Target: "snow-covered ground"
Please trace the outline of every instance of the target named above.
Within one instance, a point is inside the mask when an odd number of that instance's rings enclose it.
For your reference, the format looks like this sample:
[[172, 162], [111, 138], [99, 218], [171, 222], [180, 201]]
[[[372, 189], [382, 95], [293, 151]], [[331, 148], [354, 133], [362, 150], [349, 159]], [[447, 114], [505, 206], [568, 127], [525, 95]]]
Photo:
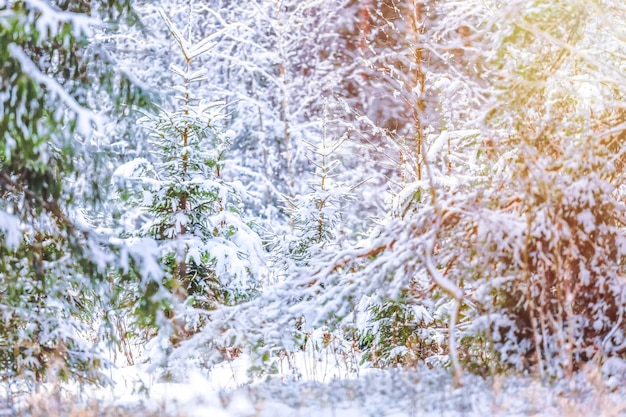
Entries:
[[505, 377], [487, 381], [477, 376], [465, 376], [463, 387], [453, 389], [451, 377], [447, 371], [422, 369], [411, 371], [392, 370], [372, 371], [358, 377], [349, 379], [337, 379], [324, 383], [313, 381], [272, 380], [233, 388], [218, 388], [220, 375], [205, 379], [197, 375], [185, 383], [157, 383], [150, 390], [150, 398], [142, 401], [152, 409], [164, 411], [166, 415], [182, 415], [192, 417], [279, 417], [332, 417], [336, 416], [349, 417], [365, 416], [378, 417], [455, 416], [611, 416], [626, 415], [626, 398], [624, 388], [618, 387], [612, 392], [603, 387], [591, 372], [582, 373], [574, 383], [558, 383], [548, 388], [529, 378]]
[[0, 390], [0, 416], [49, 417], [332, 417], [475, 417], [493, 416], [512, 417], [530, 416], [603, 417], [626, 416], [626, 362], [617, 359], [606, 361], [601, 368], [590, 364], [572, 379], [543, 384], [535, 377], [506, 375], [486, 379], [470, 374], [463, 375], [463, 386], [454, 389], [452, 375], [446, 370], [423, 367], [411, 370], [395, 369], [349, 368], [329, 355], [316, 355], [311, 352], [300, 352], [290, 357], [291, 369], [282, 368], [283, 374], [252, 378], [248, 371], [250, 361], [245, 355], [213, 367], [210, 372], [190, 365], [180, 370], [175, 383], [162, 377], [163, 370], [151, 371], [148, 363], [112, 370], [110, 376], [115, 383], [107, 388], [96, 389], [83, 387], [65, 388], [60, 396], [53, 388], [43, 387], [36, 393], [3, 403], [4, 393]]
[[247, 375], [247, 363], [244, 357], [214, 368], [209, 374], [192, 369], [183, 382], [163, 382], [148, 373], [143, 365], [116, 370], [112, 375], [117, 382], [116, 386], [61, 401], [61, 406], [54, 395], [40, 395], [23, 400], [21, 410], [0, 407], [0, 416], [78, 416], [128, 417], [132, 416], [189, 417], [366, 417], [502, 416], [506, 417], [529, 416], [552, 416], [609, 417], [626, 415], [626, 374], [613, 376], [608, 385], [600, 370], [591, 367], [581, 372], [571, 381], [557, 381], [548, 386], [531, 377], [505, 376], [488, 379], [473, 375], [464, 375], [462, 387], [453, 388], [449, 371], [423, 368], [415, 370], [385, 369], [367, 369], [348, 377], [330, 378], [323, 381], [302, 377], [298, 380], [277, 376], [262, 380], [251, 380]]

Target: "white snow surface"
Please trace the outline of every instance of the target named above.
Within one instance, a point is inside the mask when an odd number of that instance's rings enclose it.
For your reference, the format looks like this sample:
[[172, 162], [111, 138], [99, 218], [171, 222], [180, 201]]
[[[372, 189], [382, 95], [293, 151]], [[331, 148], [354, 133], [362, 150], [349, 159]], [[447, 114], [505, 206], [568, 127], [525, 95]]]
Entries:
[[[502, 376], [484, 379], [475, 375], [464, 375], [462, 387], [453, 388], [451, 375], [447, 370], [422, 368], [412, 370], [392, 369], [360, 369], [353, 373], [329, 377], [332, 373], [304, 372], [297, 378], [283, 374], [254, 378], [247, 374], [249, 359], [244, 355], [234, 360], [218, 365], [210, 371], [190, 368], [184, 381], [166, 381], [149, 372], [147, 364], [114, 370], [111, 376], [116, 383], [113, 388], [102, 389], [93, 393], [103, 404], [129, 411], [131, 416], [142, 415], [201, 417], [355, 417], [360, 416], [385, 417], [448, 416], [453, 417], [516, 416], [593, 416], [597, 417], [626, 415], [624, 362], [606, 364], [602, 367], [589, 366], [572, 379], [547, 385], [527, 376]], [[300, 352], [293, 358], [298, 367], [321, 367], [323, 360], [316, 364], [307, 363], [307, 352]], [[608, 386], [601, 381], [608, 371], [615, 382]]]
[[20, 228], [20, 224], [19, 219], [17, 216], [11, 214], [0, 210], [0, 234], [3, 238], [6, 246], [10, 249], [16, 249], [19, 245], [21, 241], [22, 237], [22, 232]]

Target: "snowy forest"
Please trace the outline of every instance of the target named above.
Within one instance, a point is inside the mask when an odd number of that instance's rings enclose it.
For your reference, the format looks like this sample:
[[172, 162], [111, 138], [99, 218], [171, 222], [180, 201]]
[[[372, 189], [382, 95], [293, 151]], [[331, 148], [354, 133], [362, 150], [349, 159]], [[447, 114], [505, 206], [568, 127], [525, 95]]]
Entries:
[[395, 416], [626, 416], [626, 99], [626, 2], [611, 0], [0, 0], [0, 416]]

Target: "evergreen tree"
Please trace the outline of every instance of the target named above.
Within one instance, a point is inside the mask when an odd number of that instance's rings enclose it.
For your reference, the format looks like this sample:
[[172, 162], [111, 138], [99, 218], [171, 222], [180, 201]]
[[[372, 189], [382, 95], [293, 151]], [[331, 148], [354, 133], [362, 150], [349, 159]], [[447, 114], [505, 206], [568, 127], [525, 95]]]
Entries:
[[[223, 173], [230, 168], [226, 156], [235, 135], [224, 127], [226, 119], [223, 102], [210, 102], [196, 95], [194, 86], [205, 79], [206, 69], [193, 69], [194, 60], [215, 47], [216, 34], [195, 43], [176, 28], [165, 12], [161, 10], [161, 15], [177, 44], [182, 57], [182, 66], [172, 65], [172, 71], [181, 79], [181, 83], [173, 87], [179, 104], [173, 111], [161, 108], [157, 114], [148, 114], [138, 122], [150, 131], [150, 147], [153, 151], [152, 163], [142, 157], [119, 167], [114, 176], [120, 183], [121, 198], [126, 203], [132, 203], [147, 219], [139, 229], [126, 231], [135, 236], [150, 236], [158, 242], [164, 267], [168, 274], [166, 285], [174, 296], [165, 312], [174, 322], [171, 334], [167, 328], [160, 329], [175, 347], [184, 339], [200, 331], [207, 320], [206, 312], [222, 305], [233, 305], [253, 296], [265, 272], [264, 256], [260, 238], [241, 216], [242, 210], [241, 196], [246, 191], [240, 182], [224, 180]], [[190, 355], [201, 353], [187, 350]]]
[[[119, 103], [142, 104], [143, 93], [101, 57], [98, 44], [90, 41], [93, 27], [104, 19], [110, 23], [132, 17], [130, 3], [125, 1], [100, 3], [64, 2], [58, 6], [37, 0], [3, 2], [0, 13], [0, 332], [1, 378], [28, 382], [45, 379], [46, 375], [63, 379], [74, 378], [89, 381], [101, 380], [104, 362], [103, 343], [112, 337], [101, 310], [107, 307], [117, 291], [108, 279], [110, 270], [119, 269], [125, 278], [131, 270], [142, 268], [141, 280], [149, 281], [161, 274], [150, 258], [152, 254], [140, 245], [130, 246], [90, 223], [83, 214], [97, 207], [102, 197], [97, 175], [91, 174], [107, 158], [106, 147], [95, 146], [108, 115], [119, 114]], [[97, 100], [110, 106], [102, 108], [96, 104]]]

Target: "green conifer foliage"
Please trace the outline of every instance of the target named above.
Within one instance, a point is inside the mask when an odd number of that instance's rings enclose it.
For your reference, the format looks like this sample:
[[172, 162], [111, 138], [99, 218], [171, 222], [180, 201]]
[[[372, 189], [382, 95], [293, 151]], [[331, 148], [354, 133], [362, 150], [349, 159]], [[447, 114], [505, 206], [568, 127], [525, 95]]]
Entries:
[[[98, 93], [103, 101], [112, 103], [110, 113], [115, 113], [121, 100], [135, 105], [144, 99], [126, 78], [117, 76], [112, 65], [98, 58], [98, 45], [88, 41], [92, 28], [99, 23], [98, 10], [108, 10], [102, 17], [111, 22], [130, 14], [130, 1], [107, 2], [111, 11], [99, 2], [66, 2], [58, 7], [40, 0], [2, 2], [0, 9], [0, 361], [0, 379], [32, 381], [54, 376], [61, 379], [100, 380], [103, 359], [101, 342], [108, 337], [91, 324], [99, 321], [102, 303], [114, 294], [108, 282], [108, 271], [115, 267], [127, 271], [134, 261], [142, 262], [137, 253], [109, 240], [107, 236], [97, 231], [80, 215], [88, 196], [89, 204], [95, 204], [100, 196], [88, 186], [78, 187], [78, 177], [96, 163], [96, 158], [82, 153], [82, 145], [100, 128], [105, 117], [94, 114], [93, 96]], [[121, 263], [118, 255], [122, 253], [132, 262]]]
[[241, 195], [246, 192], [240, 182], [224, 180], [222, 173], [229, 168], [226, 156], [235, 133], [224, 130], [224, 103], [207, 101], [194, 94], [194, 86], [204, 80], [205, 69], [193, 69], [194, 60], [209, 51], [215, 44], [213, 35], [194, 44], [177, 29], [162, 9], [161, 14], [179, 48], [182, 66], [172, 64], [171, 71], [181, 79], [181, 83], [173, 87], [178, 105], [172, 111], [161, 107], [156, 114], [148, 114], [138, 122], [151, 132], [150, 146], [153, 163], [146, 158], [139, 158], [120, 167], [115, 174], [120, 186], [120, 197], [134, 207], [134, 215], [141, 213], [148, 219], [144, 224], [129, 233], [136, 236], [149, 236], [159, 243], [162, 264], [168, 275], [165, 285], [174, 296], [165, 313], [175, 323], [171, 333], [163, 332], [176, 347], [184, 339], [198, 332], [207, 319], [203, 311], [212, 310], [221, 305], [231, 305], [253, 296], [265, 268], [261, 240], [242, 217]]

